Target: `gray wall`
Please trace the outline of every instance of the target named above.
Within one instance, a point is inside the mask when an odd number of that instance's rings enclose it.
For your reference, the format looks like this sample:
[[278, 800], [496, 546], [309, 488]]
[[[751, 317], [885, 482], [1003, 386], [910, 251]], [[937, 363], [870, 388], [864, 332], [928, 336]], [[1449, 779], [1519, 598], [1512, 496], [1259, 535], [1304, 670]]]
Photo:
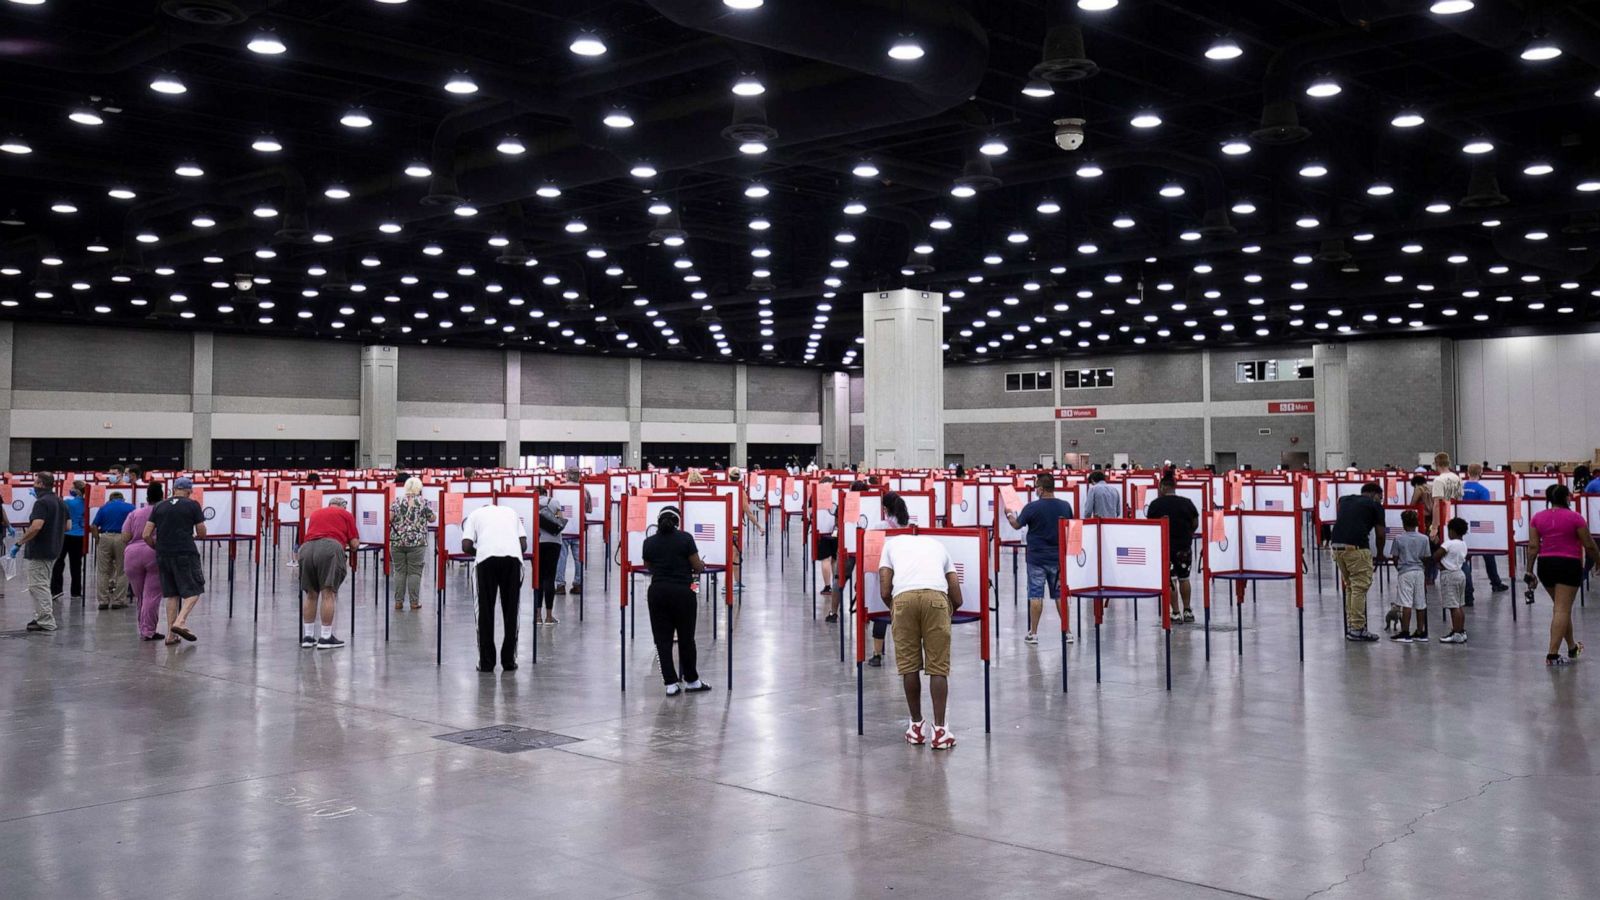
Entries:
[[735, 368], [730, 365], [706, 364], [646, 359], [643, 363], [643, 407], [661, 409], [711, 409], [732, 410], [735, 398]]
[[[230, 396], [360, 400], [360, 345], [336, 341], [318, 341], [216, 334], [214, 340], [212, 392], [217, 395]], [[192, 336], [186, 333], [178, 336], [188, 342]]]
[[1052, 407], [1054, 403], [1054, 390], [1017, 392], [1005, 392], [1006, 375], [1011, 372], [1042, 371], [1054, 372], [1054, 362], [1050, 360], [1030, 360], [1021, 362], [970, 363], [949, 365], [944, 369], [944, 400], [946, 409], [969, 409], [1035, 407]]
[[[1240, 465], [1248, 464], [1258, 469], [1270, 469], [1282, 462], [1282, 454], [1287, 451], [1308, 453], [1314, 465], [1315, 461], [1314, 434], [1314, 418], [1310, 416], [1262, 416], [1258, 417], [1217, 417], [1212, 419], [1212, 443], [1214, 452], [1234, 452]], [[1271, 435], [1259, 435], [1261, 429], [1270, 429]], [[1291, 442], [1291, 438], [1298, 438], [1298, 442]]]
[[521, 401], [524, 405], [543, 406], [578, 406], [625, 407], [628, 399], [628, 364], [627, 359], [568, 355], [523, 353], [521, 370]]
[[[1199, 418], [1159, 420], [1067, 420], [1062, 422], [1062, 453], [1088, 453], [1092, 462], [1110, 465], [1115, 453], [1128, 453], [1134, 462], [1144, 465], [1156, 465], [1169, 458], [1179, 463], [1191, 459], [1197, 464], [1204, 462], [1204, 420]], [[1096, 429], [1104, 429], [1104, 434], [1096, 434]]]
[[438, 402], [503, 403], [505, 398], [504, 352], [499, 350], [443, 348], [427, 346], [407, 346], [400, 349], [396, 399], [401, 402]]
[[1202, 354], [1197, 352], [1167, 353], [1154, 352], [1141, 354], [1063, 359], [1062, 370], [1110, 368], [1115, 370], [1114, 386], [1109, 388], [1065, 389], [1061, 390], [1061, 405], [1065, 407], [1165, 402], [1198, 401], [1202, 399]]
[[961, 456], [967, 466], [986, 463], [1001, 466], [1011, 462], [1021, 466], [1037, 466], [1039, 455], [1053, 453], [1054, 435], [1054, 422], [1025, 422], [1000, 425], [980, 424], [945, 424], [945, 456]]
[[747, 368], [747, 408], [751, 410], [789, 412], [820, 413], [821, 373], [815, 370], [757, 366]]
[[[21, 322], [15, 324], [12, 389], [22, 391], [57, 391], [103, 393], [188, 394], [191, 388], [192, 336], [183, 332], [46, 325]], [[263, 370], [253, 373], [259, 379]]]
[[1350, 446], [1354, 464], [1372, 467], [1388, 463], [1404, 466], [1416, 466], [1420, 454], [1455, 449], [1455, 379], [1453, 342], [1439, 338], [1352, 343], [1348, 345]]
[[1286, 399], [1312, 399], [1314, 392], [1314, 380], [1238, 383], [1234, 366], [1238, 361], [1274, 359], [1312, 359], [1312, 348], [1308, 345], [1295, 347], [1252, 348], [1236, 350], [1213, 350], [1210, 355], [1211, 367], [1211, 396], [1213, 400]]

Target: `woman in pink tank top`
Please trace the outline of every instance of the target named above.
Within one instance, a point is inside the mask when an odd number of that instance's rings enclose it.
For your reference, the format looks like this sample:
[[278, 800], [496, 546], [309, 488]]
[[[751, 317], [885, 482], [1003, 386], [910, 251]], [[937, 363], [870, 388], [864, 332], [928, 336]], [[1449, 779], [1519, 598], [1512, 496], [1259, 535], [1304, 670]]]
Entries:
[[[1565, 666], [1579, 658], [1584, 645], [1575, 639], [1571, 617], [1571, 609], [1584, 576], [1586, 551], [1593, 565], [1600, 569], [1600, 551], [1589, 531], [1586, 518], [1570, 508], [1570, 492], [1566, 486], [1558, 484], [1550, 487], [1546, 493], [1548, 507], [1533, 516], [1530, 522], [1527, 552], [1540, 581], [1551, 596], [1555, 607], [1546, 662], [1550, 666]], [[1567, 645], [1567, 656], [1560, 655], [1563, 642]]]

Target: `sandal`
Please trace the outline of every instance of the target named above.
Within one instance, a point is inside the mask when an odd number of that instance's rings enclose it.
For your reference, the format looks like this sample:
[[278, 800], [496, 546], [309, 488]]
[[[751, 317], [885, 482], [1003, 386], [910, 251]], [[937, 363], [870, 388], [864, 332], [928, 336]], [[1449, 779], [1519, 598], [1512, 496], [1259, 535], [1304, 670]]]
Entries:
[[179, 639], [175, 637], [169, 636], [164, 639], [164, 646], [172, 646], [180, 643]]
[[1546, 665], [1552, 667], [1564, 667], [1572, 665], [1572, 661], [1557, 654], [1553, 655], [1547, 655], [1546, 660]]
[[418, 610], [422, 609], [422, 604], [419, 602], [413, 602], [410, 608], [413, 610]]
[[1186, 609], [1183, 613], [1183, 623], [1192, 623], [1196, 621], [1195, 615], [1191, 609]]
[[180, 637], [184, 640], [192, 642], [197, 641], [197, 637], [187, 627], [170, 626], [169, 630]]
[[1579, 642], [1574, 646], [1569, 648], [1568, 653], [1568, 658], [1572, 660], [1577, 660], [1580, 656], [1584, 648], [1583, 642]]

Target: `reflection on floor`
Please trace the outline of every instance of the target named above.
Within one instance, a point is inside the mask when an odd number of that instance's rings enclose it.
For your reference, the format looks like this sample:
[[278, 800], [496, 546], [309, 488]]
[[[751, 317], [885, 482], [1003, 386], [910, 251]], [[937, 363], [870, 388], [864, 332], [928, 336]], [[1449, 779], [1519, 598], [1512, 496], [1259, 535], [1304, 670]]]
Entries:
[[[904, 745], [900, 681], [890, 669], [864, 669], [866, 736], [856, 735], [856, 665], [839, 662], [838, 632], [814, 618], [794, 541], [785, 560], [779, 539], [751, 546], [734, 631], [735, 691], [727, 691], [726, 609], [714, 639], [707, 605], [698, 628], [709, 694], [664, 697], [643, 611], [621, 662], [617, 581], [602, 589], [601, 544], [592, 544], [582, 622], [576, 597], [559, 598], [560, 625], [538, 629], [538, 664], [532, 664], [531, 602], [522, 606], [522, 669], [512, 675], [474, 673], [473, 619], [463, 572], [450, 572], [441, 665], [435, 665], [435, 606], [413, 613], [375, 604], [370, 573], [358, 576], [355, 632], [342, 605], [338, 629], [349, 647], [325, 652], [298, 649], [292, 569], [264, 580], [258, 621], [243, 567], [230, 620], [225, 589], [214, 589], [191, 622], [200, 642], [170, 648], [136, 640], [133, 612], [65, 603], [58, 633], [0, 638], [0, 895], [21, 898], [410, 897], [1204, 897], [1594, 896], [1600, 881], [1600, 715], [1595, 715], [1596, 661], [1552, 671], [1541, 662], [1551, 607], [1495, 593], [1481, 580], [1465, 646], [1345, 643], [1331, 580], [1306, 582], [1306, 663], [1297, 662], [1292, 595], [1284, 585], [1265, 586], [1241, 611], [1219, 604], [1209, 664], [1198, 625], [1178, 627], [1173, 642], [1173, 691], [1166, 692], [1157, 608], [1115, 608], [1102, 628], [1103, 682], [1096, 686], [1090, 631], [1068, 650], [1072, 693], [1063, 696], [1053, 613], [1040, 646], [1024, 645], [1009, 558], [1002, 561], [991, 682], [993, 732], [986, 736], [977, 626], [957, 629], [952, 720], [960, 746], [942, 755]], [[32, 611], [20, 580], [10, 580], [0, 601], [0, 629], [20, 630]], [[443, 742], [438, 736], [503, 724], [577, 740], [539, 750], [502, 744], [544, 739], [518, 730]], [[1579, 612], [1578, 632], [1594, 635], [1595, 618]]]

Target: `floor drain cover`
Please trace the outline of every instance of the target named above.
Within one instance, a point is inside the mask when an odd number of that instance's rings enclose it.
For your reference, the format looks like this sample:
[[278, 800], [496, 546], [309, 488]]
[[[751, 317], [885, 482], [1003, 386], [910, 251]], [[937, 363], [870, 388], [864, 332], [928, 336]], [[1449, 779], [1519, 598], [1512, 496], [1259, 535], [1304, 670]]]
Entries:
[[501, 724], [481, 728], [434, 736], [440, 740], [502, 753], [516, 753], [553, 747], [577, 742], [581, 739], [550, 732], [512, 725]]

